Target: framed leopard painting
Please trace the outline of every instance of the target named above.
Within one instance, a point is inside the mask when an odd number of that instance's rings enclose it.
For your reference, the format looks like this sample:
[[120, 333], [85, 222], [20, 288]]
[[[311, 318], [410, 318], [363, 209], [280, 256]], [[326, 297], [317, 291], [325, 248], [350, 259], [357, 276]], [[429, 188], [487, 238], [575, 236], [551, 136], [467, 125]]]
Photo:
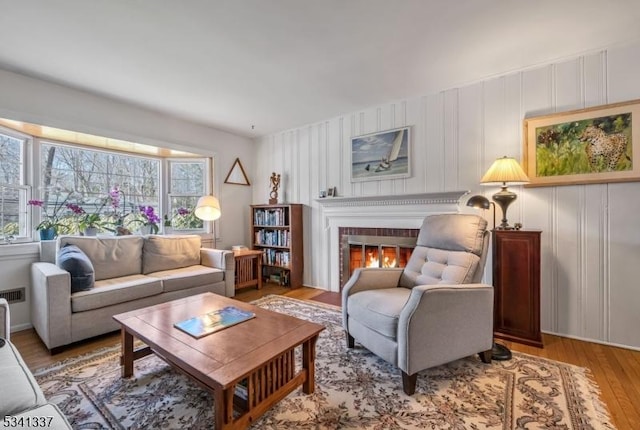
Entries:
[[640, 181], [640, 100], [606, 105], [524, 119], [524, 168], [531, 181], [527, 186], [542, 186], [633, 181]]

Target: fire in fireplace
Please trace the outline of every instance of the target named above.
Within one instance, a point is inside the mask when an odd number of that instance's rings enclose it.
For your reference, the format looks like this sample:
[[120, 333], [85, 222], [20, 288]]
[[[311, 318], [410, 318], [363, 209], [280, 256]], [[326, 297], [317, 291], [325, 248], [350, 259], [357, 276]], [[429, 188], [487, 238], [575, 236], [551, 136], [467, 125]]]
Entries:
[[344, 285], [355, 269], [362, 267], [381, 267], [385, 268], [400, 267], [405, 267], [416, 244], [416, 237], [385, 236], [367, 235], [345, 235], [344, 242], [342, 249], [343, 254], [342, 256], [341, 285]]

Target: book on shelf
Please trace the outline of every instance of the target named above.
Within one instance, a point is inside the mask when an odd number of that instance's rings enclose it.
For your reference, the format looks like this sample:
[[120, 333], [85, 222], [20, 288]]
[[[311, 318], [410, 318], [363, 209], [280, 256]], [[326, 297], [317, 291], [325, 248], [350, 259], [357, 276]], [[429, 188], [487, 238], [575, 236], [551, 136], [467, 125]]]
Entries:
[[288, 286], [289, 284], [289, 272], [285, 270], [282, 271], [277, 273], [272, 273], [268, 276], [268, 280], [269, 282], [284, 286]]
[[256, 209], [254, 212], [254, 225], [279, 226], [286, 226], [287, 224], [286, 213], [284, 208], [277, 208], [273, 209]]
[[277, 231], [261, 229], [255, 232], [255, 243], [259, 245], [274, 246], [286, 247], [290, 246], [290, 235], [289, 231], [285, 230], [284, 231], [280, 230]]
[[279, 274], [272, 274], [270, 275], [269, 276], [269, 281], [273, 283], [280, 284], [281, 279]]
[[228, 306], [221, 309], [216, 310], [175, 323], [174, 326], [183, 331], [196, 338], [200, 338], [204, 336], [221, 330], [234, 325], [248, 320], [256, 316], [253, 312], [243, 310], [233, 306]]
[[282, 251], [273, 249], [265, 249], [263, 252], [263, 264], [270, 265], [274, 265], [278, 266], [287, 267], [290, 265], [290, 252], [286, 251]]

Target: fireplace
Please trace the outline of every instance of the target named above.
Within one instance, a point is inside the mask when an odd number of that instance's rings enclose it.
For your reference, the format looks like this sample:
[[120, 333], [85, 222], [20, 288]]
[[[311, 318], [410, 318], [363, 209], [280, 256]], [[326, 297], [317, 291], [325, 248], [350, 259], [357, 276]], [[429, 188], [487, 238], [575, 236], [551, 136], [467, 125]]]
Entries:
[[320, 207], [317, 228], [312, 233], [314, 239], [313, 256], [305, 254], [305, 262], [311, 261], [311, 267], [305, 263], [305, 271], [310, 280], [305, 281], [311, 285], [328, 286], [330, 291], [339, 292], [349, 276], [350, 269], [343, 270], [344, 254], [341, 244], [346, 240], [343, 235], [359, 235], [415, 237], [425, 217], [432, 214], [459, 212], [459, 200], [467, 191], [453, 191], [429, 193], [403, 194], [397, 192], [408, 184], [404, 182], [394, 183], [390, 194], [379, 193], [386, 184], [382, 183], [374, 190], [368, 186], [373, 184], [352, 184], [356, 192], [361, 192], [366, 188], [372, 195], [347, 196], [343, 197], [321, 198], [314, 200]]
[[340, 282], [341, 288], [346, 283], [355, 269], [363, 267], [405, 267], [415, 246], [419, 229], [360, 228], [354, 227], [340, 228], [340, 249], [341, 259]]

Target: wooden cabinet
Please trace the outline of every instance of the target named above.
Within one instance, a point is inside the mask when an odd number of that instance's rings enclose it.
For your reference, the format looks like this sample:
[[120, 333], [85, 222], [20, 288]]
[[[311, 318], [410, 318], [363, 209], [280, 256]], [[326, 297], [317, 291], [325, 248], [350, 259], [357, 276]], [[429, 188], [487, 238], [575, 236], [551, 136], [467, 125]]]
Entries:
[[303, 228], [302, 224], [303, 210], [303, 204], [281, 204], [277, 205], [251, 205], [251, 222], [252, 248], [263, 252], [262, 263], [262, 272], [265, 282], [273, 282], [293, 288], [298, 288], [302, 286], [303, 274]]
[[495, 289], [494, 318], [494, 337], [538, 347], [543, 347], [540, 325], [540, 231], [510, 230], [494, 230], [493, 259], [493, 284]]

